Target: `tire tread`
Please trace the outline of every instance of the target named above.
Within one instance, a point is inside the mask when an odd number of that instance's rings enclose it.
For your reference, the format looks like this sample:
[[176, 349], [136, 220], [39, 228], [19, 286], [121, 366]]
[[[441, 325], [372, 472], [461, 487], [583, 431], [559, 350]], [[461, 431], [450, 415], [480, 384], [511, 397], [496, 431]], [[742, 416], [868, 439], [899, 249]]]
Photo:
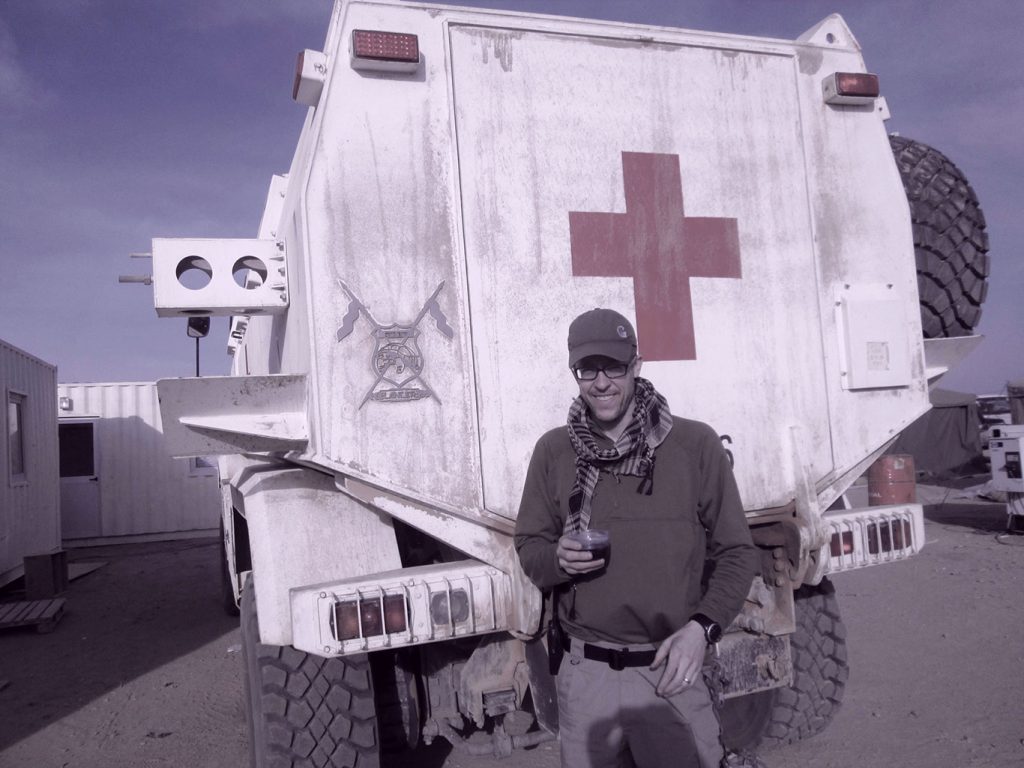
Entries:
[[263, 768], [379, 768], [379, 749], [373, 687], [369, 673], [369, 658], [365, 655], [325, 659], [287, 646], [273, 646], [260, 643], [253, 588], [251, 579], [242, 594], [242, 622], [243, 656], [246, 664], [246, 688], [250, 722], [253, 765]]
[[827, 578], [815, 586], [804, 585], [796, 593], [796, 628], [790, 640], [793, 675], [793, 686], [774, 689], [728, 700], [721, 712], [723, 741], [728, 749], [738, 750], [787, 744], [808, 738], [820, 732], [832, 721], [841, 706], [848, 674], [846, 646], [846, 630], [841, 618], [834, 588]]
[[762, 741], [763, 745], [776, 745], [792, 743], [817, 734], [831, 722], [841, 705], [849, 670], [846, 658], [846, 630], [841, 618], [834, 588], [829, 579], [816, 586], [804, 585], [797, 593], [797, 627], [790, 641], [794, 665], [794, 682], [791, 688], [779, 689], [768, 728]]

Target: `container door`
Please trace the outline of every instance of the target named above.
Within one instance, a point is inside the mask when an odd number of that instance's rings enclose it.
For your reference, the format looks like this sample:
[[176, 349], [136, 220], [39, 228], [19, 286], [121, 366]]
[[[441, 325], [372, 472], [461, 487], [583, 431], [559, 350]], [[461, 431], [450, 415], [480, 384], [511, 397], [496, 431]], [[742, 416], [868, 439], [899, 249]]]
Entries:
[[95, 420], [63, 421], [58, 425], [60, 470], [62, 530], [62, 539], [69, 539], [97, 537], [102, 535], [100, 508], [100, 486], [98, 472], [98, 461], [95, 428]]

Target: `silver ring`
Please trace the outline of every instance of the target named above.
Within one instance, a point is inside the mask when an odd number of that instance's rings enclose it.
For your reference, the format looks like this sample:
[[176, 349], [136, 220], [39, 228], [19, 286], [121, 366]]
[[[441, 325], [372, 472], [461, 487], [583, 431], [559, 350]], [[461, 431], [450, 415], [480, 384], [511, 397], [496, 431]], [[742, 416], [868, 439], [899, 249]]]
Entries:
[[689, 683], [691, 682], [689, 678], [688, 677], [684, 677], [684, 681], [685, 683]]

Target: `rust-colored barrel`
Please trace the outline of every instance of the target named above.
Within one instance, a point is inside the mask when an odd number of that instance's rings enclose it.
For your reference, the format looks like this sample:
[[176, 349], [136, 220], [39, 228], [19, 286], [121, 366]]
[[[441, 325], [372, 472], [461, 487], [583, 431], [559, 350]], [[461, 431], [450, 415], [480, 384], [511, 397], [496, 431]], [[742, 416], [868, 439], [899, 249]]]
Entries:
[[881, 457], [872, 464], [868, 473], [868, 494], [870, 506], [915, 503], [916, 498], [914, 458], [907, 454], [893, 454]]

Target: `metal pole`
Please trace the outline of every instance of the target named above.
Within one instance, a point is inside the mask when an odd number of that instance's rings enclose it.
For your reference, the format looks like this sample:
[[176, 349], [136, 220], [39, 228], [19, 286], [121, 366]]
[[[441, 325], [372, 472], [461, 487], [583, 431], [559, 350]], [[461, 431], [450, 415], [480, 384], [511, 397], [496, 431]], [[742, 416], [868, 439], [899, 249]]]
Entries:
[[196, 344], [196, 377], [200, 376], [199, 350], [199, 339], [197, 336], [195, 340]]

